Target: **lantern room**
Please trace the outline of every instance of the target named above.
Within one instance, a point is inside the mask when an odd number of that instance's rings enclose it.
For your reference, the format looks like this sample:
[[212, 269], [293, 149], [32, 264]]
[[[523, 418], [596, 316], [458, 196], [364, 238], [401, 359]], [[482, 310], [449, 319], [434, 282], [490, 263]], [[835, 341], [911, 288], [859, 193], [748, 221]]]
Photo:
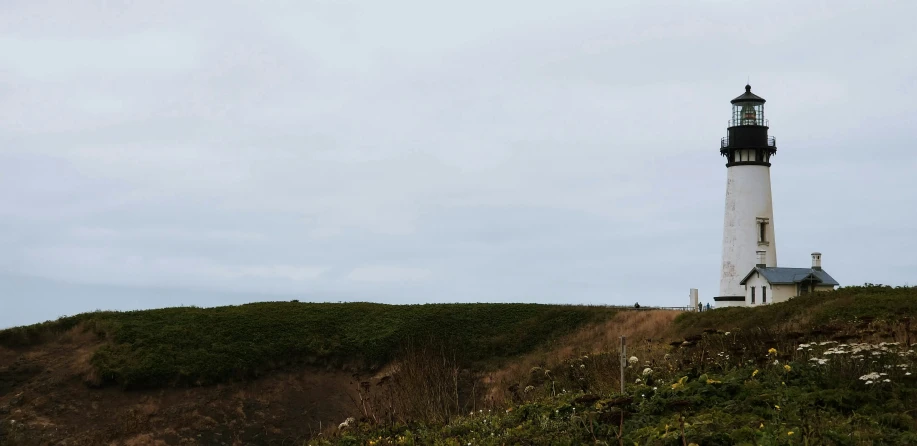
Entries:
[[745, 93], [732, 100], [733, 108], [732, 119], [729, 126], [743, 126], [747, 125], [766, 126], [768, 125], [764, 117], [764, 104], [766, 101], [762, 98], [752, 93], [750, 85], [745, 85]]
[[721, 155], [727, 158], [727, 167], [738, 165], [757, 165], [770, 166], [771, 159], [776, 152], [776, 140], [768, 135], [769, 123], [764, 116], [764, 107], [765, 99], [752, 93], [750, 85], [745, 85], [745, 93], [732, 100], [732, 115], [727, 132], [727, 137], [721, 139]]

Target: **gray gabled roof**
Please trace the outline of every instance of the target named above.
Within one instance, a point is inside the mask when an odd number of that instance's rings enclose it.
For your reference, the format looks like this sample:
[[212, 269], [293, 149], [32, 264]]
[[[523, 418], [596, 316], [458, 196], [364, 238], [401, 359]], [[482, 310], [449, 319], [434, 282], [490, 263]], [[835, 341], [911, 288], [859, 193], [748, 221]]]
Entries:
[[802, 282], [808, 280], [813, 280], [822, 285], [838, 286], [840, 284], [823, 270], [810, 268], [794, 268], [772, 267], [754, 267], [739, 284], [745, 285], [748, 279], [756, 272], [760, 273], [771, 284], [793, 284]]

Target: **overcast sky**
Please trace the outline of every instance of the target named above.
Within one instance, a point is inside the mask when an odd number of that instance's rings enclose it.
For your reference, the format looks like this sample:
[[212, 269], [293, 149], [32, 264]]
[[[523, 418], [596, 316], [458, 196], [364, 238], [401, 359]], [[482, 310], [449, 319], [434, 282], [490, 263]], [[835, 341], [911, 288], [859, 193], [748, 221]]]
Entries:
[[461, 1], [98, 1], [2, 0], [0, 14], [0, 327], [30, 323], [91, 310], [232, 304], [264, 299], [358, 300], [394, 303], [483, 301], [684, 305], [693, 286], [707, 303], [718, 291], [726, 170], [718, 148], [731, 114], [729, 100], [742, 93], [747, 79], [763, 98], [779, 151], [771, 169], [779, 266], [808, 267], [812, 250], [822, 251], [824, 268], [842, 284], [916, 284], [917, 122], [917, 2], [813, 1]]

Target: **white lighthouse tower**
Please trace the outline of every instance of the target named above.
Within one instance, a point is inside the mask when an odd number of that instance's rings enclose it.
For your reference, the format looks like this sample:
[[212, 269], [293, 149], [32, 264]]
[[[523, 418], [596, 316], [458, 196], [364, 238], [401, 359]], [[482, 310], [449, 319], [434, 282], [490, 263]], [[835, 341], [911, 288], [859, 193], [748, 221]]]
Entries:
[[721, 155], [727, 158], [727, 179], [723, 240], [721, 277], [719, 295], [714, 298], [717, 306], [745, 306], [746, 286], [741, 283], [748, 272], [756, 267], [776, 267], [777, 262], [770, 177], [771, 158], [776, 154], [775, 138], [768, 136], [768, 122], [764, 116], [764, 99], [752, 93], [750, 85], [745, 85], [745, 93], [732, 100], [732, 115], [726, 137], [721, 140]]

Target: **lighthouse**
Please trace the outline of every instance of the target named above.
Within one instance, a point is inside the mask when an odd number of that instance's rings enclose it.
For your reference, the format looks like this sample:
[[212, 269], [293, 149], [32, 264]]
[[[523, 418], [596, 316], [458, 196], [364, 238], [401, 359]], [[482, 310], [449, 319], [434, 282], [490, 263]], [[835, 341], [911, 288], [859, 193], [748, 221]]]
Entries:
[[727, 136], [721, 139], [720, 153], [726, 159], [727, 177], [722, 252], [721, 277], [719, 295], [714, 297], [717, 307], [746, 305], [746, 285], [742, 283], [748, 272], [757, 267], [776, 267], [777, 262], [770, 174], [771, 161], [777, 151], [775, 139], [768, 135], [769, 125], [764, 113], [765, 99], [751, 92], [751, 86], [746, 84], [744, 93], [732, 100], [732, 116], [728, 123]]

